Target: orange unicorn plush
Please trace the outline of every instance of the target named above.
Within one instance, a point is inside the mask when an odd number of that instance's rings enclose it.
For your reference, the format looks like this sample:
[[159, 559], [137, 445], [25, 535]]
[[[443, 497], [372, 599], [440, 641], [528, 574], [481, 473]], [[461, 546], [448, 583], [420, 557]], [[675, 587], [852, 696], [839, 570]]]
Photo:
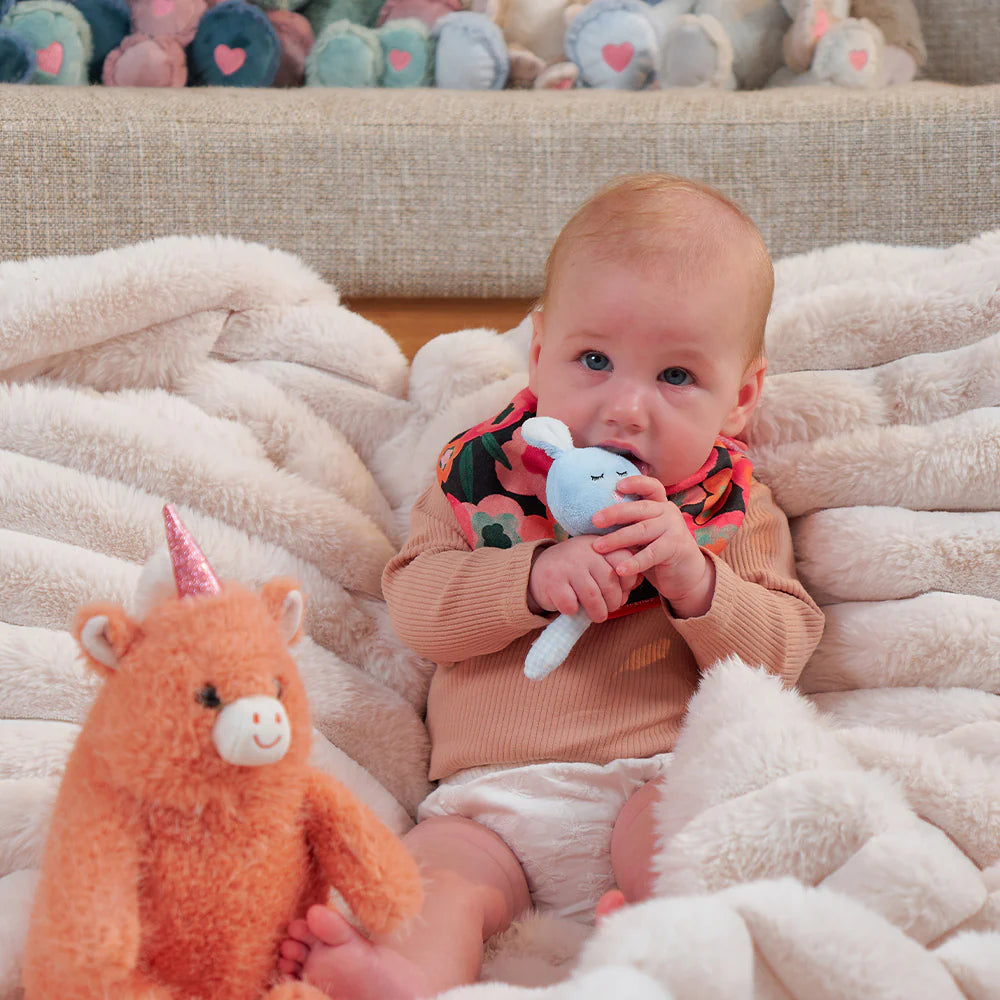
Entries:
[[304, 982], [280, 982], [276, 960], [287, 923], [336, 888], [369, 931], [387, 930], [418, 910], [422, 893], [417, 867], [399, 840], [342, 785], [307, 764], [310, 730], [305, 691], [287, 646], [299, 636], [304, 601], [292, 582], [275, 578], [255, 594], [232, 582], [222, 587], [200, 550], [169, 506], [164, 511], [178, 596], [158, 602], [139, 622], [114, 605], [93, 605], [79, 613], [75, 631], [90, 666], [106, 677], [70, 756], [56, 803], [29, 930], [23, 973], [27, 1000], [317, 1000], [323, 995]]

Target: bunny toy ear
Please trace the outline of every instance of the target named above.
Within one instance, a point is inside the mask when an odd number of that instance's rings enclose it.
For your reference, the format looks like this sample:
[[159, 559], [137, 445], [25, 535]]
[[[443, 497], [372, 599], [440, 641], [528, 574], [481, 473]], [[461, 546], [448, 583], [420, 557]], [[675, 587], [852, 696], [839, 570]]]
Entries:
[[531, 417], [524, 422], [521, 428], [522, 437], [528, 444], [540, 449], [553, 458], [563, 452], [572, 450], [574, 446], [568, 427], [560, 420], [550, 417]]

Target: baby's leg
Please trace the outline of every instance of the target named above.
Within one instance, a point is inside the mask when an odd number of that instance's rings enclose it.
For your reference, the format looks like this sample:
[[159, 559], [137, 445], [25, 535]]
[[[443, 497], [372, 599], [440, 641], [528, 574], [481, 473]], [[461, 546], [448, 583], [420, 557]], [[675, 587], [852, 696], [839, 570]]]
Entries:
[[662, 783], [662, 779], [647, 782], [631, 795], [623, 807], [613, 828], [610, 849], [612, 866], [619, 889], [606, 893], [597, 904], [596, 915], [600, 918], [627, 903], [639, 902], [652, 897], [654, 876], [652, 864], [657, 845], [654, 805], [661, 793]]
[[432, 996], [450, 987], [475, 982], [480, 974], [484, 940], [507, 927], [531, 902], [520, 862], [501, 839], [486, 827], [459, 816], [433, 817], [418, 824], [403, 839], [420, 866], [425, 883], [425, 899], [421, 913], [393, 933], [364, 938], [335, 911], [313, 906], [305, 921], [296, 921], [288, 928], [292, 939], [282, 945], [282, 971], [295, 972], [339, 1000], [405, 1000]]

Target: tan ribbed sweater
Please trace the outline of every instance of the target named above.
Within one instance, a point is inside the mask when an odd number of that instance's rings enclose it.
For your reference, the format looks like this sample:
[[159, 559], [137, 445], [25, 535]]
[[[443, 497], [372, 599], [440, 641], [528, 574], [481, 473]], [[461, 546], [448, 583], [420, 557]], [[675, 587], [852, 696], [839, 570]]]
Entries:
[[436, 780], [466, 768], [482, 765], [560, 760], [603, 763], [622, 757], [647, 757], [673, 748], [687, 704], [703, 671], [720, 658], [736, 652], [749, 664], [761, 664], [793, 685], [822, 635], [823, 615], [796, 579], [788, 522], [765, 486], [753, 481], [744, 524], [720, 556], [710, 555], [716, 565], [716, 589], [710, 610], [700, 618], [673, 619], [666, 604], [591, 626], [576, 644], [566, 661], [543, 681], [528, 681], [522, 673], [526, 651], [550, 618], [529, 612], [526, 595], [533, 552], [548, 541], [521, 543], [509, 549], [469, 547], [438, 484], [423, 493], [412, 510], [409, 538], [383, 574], [383, 589], [395, 630], [412, 649], [438, 664], [428, 696], [427, 721], [432, 743], [430, 778]]

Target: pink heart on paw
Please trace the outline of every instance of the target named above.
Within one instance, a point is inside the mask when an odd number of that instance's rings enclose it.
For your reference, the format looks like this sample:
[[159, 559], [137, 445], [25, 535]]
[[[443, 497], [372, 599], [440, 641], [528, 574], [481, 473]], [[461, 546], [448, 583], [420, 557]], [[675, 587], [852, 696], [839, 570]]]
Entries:
[[236, 72], [244, 65], [246, 58], [246, 51], [241, 48], [231, 48], [223, 44], [218, 44], [214, 51], [215, 62], [223, 74], [228, 76]]
[[826, 11], [821, 11], [817, 12], [813, 28], [813, 39], [818, 40], [824, 36], [829, 29], [830, 25], [830, 18]]
[[868, 53], [864, 50], [852, 50], [849, 54], [849, 60], [856, 71], [860, 72], [866, 67], [869, 57]]
[[36, 50], [37, 68], [43, 72], [54, 75], [58, 74], [63, 63], [64, 51], [61, 43], [53, 40], [47, 47]]
[[621, 73], [629, 65], [634, 54], [634, 47], [629, 41], [618, 44], [606, 44], [601, 51], [603, 59], [614, 72]]
[[175, 8], [175, 0], [153, 0], [152, 9], [153, 16], [158, 19], [166, 17], [173, 13]]
[[393, 71], [400, 72], [410, 64], [412, 57], [410, 53], [404, 50], [392, 49], [389, 53], [388, 58]]

